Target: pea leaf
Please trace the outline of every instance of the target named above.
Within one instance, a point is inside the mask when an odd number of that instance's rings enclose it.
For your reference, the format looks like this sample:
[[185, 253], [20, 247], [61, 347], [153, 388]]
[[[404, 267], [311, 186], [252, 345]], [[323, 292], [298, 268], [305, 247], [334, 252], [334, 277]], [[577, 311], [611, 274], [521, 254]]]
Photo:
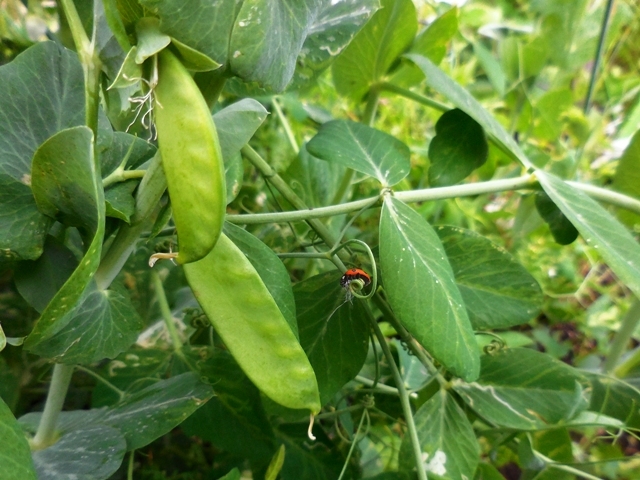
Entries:
[[139, 182], [134, 179], [108, 186], [104, 193], [105, 195], [106, 216], [120, 219], [128, 223], [135, 210], [135, 200], [133, 196], [133, 192], [137, 187]]
[[229, 53], [230, 69], [245, 81], [254, 81], [265, 87], [277, 92], [282, 91], [292, 79], [297, 59], [312, 22], [316, 15], [321, 4], [321, 0], [244, 0], [238, 13], [231, 36]]
[[[633, 136], [628, 146], [619, 160], [612, 184], [613, 188], [618, 191], [634, 197], [640, 199], [640, 129]], [[620, 220], [628, 226], [631, 227], [640, 223], [640, 217], [636, 214], [624, 210], [620, 210], [617, 215]]]
[[148, 58], [159, 52], [168, 46], [171, 42], [171, 38], [160, 31], [160, 21], [156, 18], [150, 17], [146, 17], [139, 20], [136, 24], [136, 32], [138, 41], [135, 62], [141, 64]]
[[34, 308], [39, 312], [43, 312], [47, 305], [66, 281], [76, 268], [78, 263], [72, 252], [54, 237], [48, 235], [44, 248], [43, 254], [36, 261], [26, 261], [20, 264], [20, 268], [15, 270], [14, 280], [20, 295]]
[[474, 52], [479, 62], [486, 74], [489, 81], [498, 95], [503, 98], [506, 88], [506, 76], [498, 60], [493, 55], [491, 51], [480, 42], [473, 42], [473, 48]]
[[51, 333], [49, 337], [32, 348], [32, 352], [46, 358], [51, 358], [59, 363], [74, 364], [81, 363], [86, 364], [96, 362], [105, 358], [114, 358], [134, 343], [142, 326], [142, 321], [131, 303], [128, 295], [123, 288], [114, 286], [107, 290], [98, 289], [92, 281], [84, 292], [77, 306], [64, 317], [65, 326]]
[[41, 143], [61, 129], [84, 124], [84, 110], [83, 73], [76, 54], [52, 42], [40, 42], [19, 55], [10, 63], [0, 67], [0, 83], [3, 87], [0, 91], [0, 250], [6, 256], [22, 259], [37, 259], [40, 255], [51, 221], [39, 212], [30, 191], [31, 179], [31, 161], [34, 153]]
[[66, 315], [76, 305], [96, 270], [100, 261], [105, 219], [104, 194], [97, 173], [93, 155], [93, 133], [86, 127], [75, 127], [60, 132], [49, 139], [39, 147], [34, 156], [32, 168], [32, 177], [33, 191], [38, 207], [49, 215], [78, 226], [85, 238], [86, 251], [78, 266], [45, 309], [25, 343], [25, 348], [30, 349], [43, 340], [58, 332], [71, 321], [71, 317]]
[[228, 352], [218, 349], [210, 358], [198, 363], [199, 372], [215, 389], [215, 396], [183, 422], [181, 427], [188, 436], [196, 435], [205, 441], [209, 441], [217, 447], [230, 453], [251, 459], [253, 461], [264, 463], [272, 456], [275, 449], [275, 436], [262, 406], [259, 390], [255, 387]]
[[308, 142], [306, 147], [309, 153], [320, 159], [337, 163], [375, 178], [385, 186], [393, 186], [407, 176], [410, 170], [410, 152], [406, 145], [390, 135], [362, 124], [355, 122], [343, 120], [335, 120], [323, 124], [316, 135]]
[[112, 142], [106, 150], [100, 154], [101, 170], [101, 174], [104, 179], [120, 165], [131, 148], [126, 165], [127, 169], [134, 169], [140, 166], [149, 160], [155, 155], [157, 148], [152, 144], [142, 139], [130, 134], [122, 132], [114, 132]]
[[610, 377], [605, 375], [591, 374], [587, 374], [592, 387], [592, 393], [590, 401], [589, 410], [615, 418], [624, 422], [627, 428], [631, 428], [636, 429], [640, 428], [640, 390], [628, 383], [614, 377]]
[[201, 382], [196, 374], [188, 372], [158, 382], [130, 396], [122, 403], [104, 411], [97, 417], [96, 421], [120, 430], [127, 443], [127, 450], [132, 450], [143, 447], [171, 430], [183, 421], [198, 408], [213, 396], [213, 388]]
[[588, 403], [581, 385], [587, 381], [577, 370], [545, 354], [527, 348], [511, 348], [501, 350], [495, 354], [482, 356], [481, 374], [477, 382], [466, 384], [456, 380], [453, 388], [475, 412], [496, 425], [522, 430], [537, 430], [564, 420], [569, 420], [585, 409]]
[[3, 475], [8, 479], [35, 480], [38, 478], [34, 469], [29, 445], [23, 432], [11, 411], [2, 398], [0, 398], [0, 438], [2, 438], [3, 447], [0, 451], [0, 460], [2, 464]]
[[543, 298], [541, 289], [533, 276], [505, 250], [487, 239], [472, 231], [450, 226], [436, 226], [435, 230], [441, 240], [454, 273], [456, 281], [473, 327], [479, 329], [491, 329], [504, 328], [525, 323], [535, 317], [541, 309]]
[[578, 237], [578, 231], [568, 219], [545, 192], [536, 192], [535, 199], [535, 205], [537, 210], [540, 215], [548, 225], [555, 241], [561, 245], [567, 245], [572, 243]]
[[300, 341], [316, 373], [321, 401], [323, 405], [333, 397], [343, 386], [357, 375], [365, 361], [368, 349], [369, 328], [363, 307], [359, 301], [345, 302], [345, 293], [340, 284], [340, 273], [334, 271], [314, 276], [293, 286], [300, 333]]
[[455, 282], [452, 269], [446, 258], [443, 246], [433, 229], [418, 213], [400, 201], [390, 196], [385, 198], [380, 221], [380, 267], [385, 290], [392, 309], [409, 332], [441, 363], [454, 374], [468, 381], [476, 380], [480, 371], [479, 351], [462, 297]]
[[55, 444], [47, 448], [33, 453], [33, 459], [39, 480], [53, 480], [79, 478], [109, 478], [120, 466], [126, 452], [126, 443], [122, 435], [117, 429], [102, 425], [90, 425], [64, 433]]
[[474, 120], [461, 110], [454, 109], [444, 113], [436, 124], [436, 135], [432, 140], [429, 146], [429, 157], [431, 164], [429, 171], [429, 182], [431, 186], [446, 186], [455, 184], [467, 177], [474, 170], [480, 167], [486, 162], [488, 154], [488, 144], [482, 127]]
[[224, 232], [246, 256], [256, 270], [293, 332], [298, 338], [298, 327], [296, 319], [296, 308], [289, 275], [285, 266], [272, 250], [257, 238], [245, 230], [230, 223], [225, 223]]
[[334, 58], [342, 52], [375, 11], [379, 9], [379, 0], [358, 0], [347, 2], [336, 2], [323, 0], [320, 10], [309, 28], [309, 34], [306, 38], [297, 59], [294, 77], [289, 89], [298, 88], [314, 80], [333, 62]]
[[338, 93], [359, 100], [366, 94], [372, 84], [380, 81], [401, 53], [405, 51], [411, 44], [416, 34], [418, 25], [415, 8], [411, 0], [381, 0], [382, 8], [376, 12], [344, 51], [333, 64], [332, 71], [335, 86]]
[[465, 89], [449, 77], [428, 59], [421, 55], [411, 53], [404, 55], [417, 65], [424, 73], [427, 85], [440, 93], [458, 108], [474, 119], [497, 144], [502, 149], [513, 153], [526, 167], [530, 166], [530, 162], [515, 141], [489, 112], [485, 110], [475, 98]]
[[245, 145], [249, 142], [258, 128], [262, 124], [268, 113], [266, 109], [260, 103], [253, 99], [249, 98], [245, 98], [224, 108], [213, 115], [213, 117], [218, 135], [221, 149], [225, 163]]
[[538, 170], [536, 176], [545, 191], [562, 212], [573, 224], [588, 244], [594, 246], [613, 271], [636, 295], [640, 297], [640, 246], [627, 230], [618, 222], [600, 205], [585, 194], [552, 175]]
[[[472, 426], [466, 416], [453, 397], [444, 390], [440, 390], [416, 411], [414, 419], [423, 456], [424, 466], [428, 472], [448, 478], [472, 478], [479, 460], [480, 448], [476, 440]], [[413, 470], [415, 466], [415, 461], [409, 436], [405, 435], [400, 448], [399, 457], [399, 467], [404, 470]]]

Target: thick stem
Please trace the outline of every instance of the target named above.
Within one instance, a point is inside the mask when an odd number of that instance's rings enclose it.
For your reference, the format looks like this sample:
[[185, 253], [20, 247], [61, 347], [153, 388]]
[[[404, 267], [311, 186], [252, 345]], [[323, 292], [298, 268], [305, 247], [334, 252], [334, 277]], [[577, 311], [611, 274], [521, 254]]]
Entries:
[[372, 328], [381, 347], [390, 369], [399, 394], [401, 404], [407, 425], [408, 432], [416, 465], [417, 474], [420, 480], [427, 480], [427, 476], [425, 468], [423, 467], [422, 452], [413, 416], [408, 393], [404, 386], [404, 382], [393, 357], [385, 338], [367, 304], [365, 305]]
[[32, 450], [40, 450], [54, 443], [56, 439], [56, 426], [59, 415], [62, 409], [74, 369], [74, 366], [61, 364], [55, 364], [44, 410], [35, 436], [31, 442]]

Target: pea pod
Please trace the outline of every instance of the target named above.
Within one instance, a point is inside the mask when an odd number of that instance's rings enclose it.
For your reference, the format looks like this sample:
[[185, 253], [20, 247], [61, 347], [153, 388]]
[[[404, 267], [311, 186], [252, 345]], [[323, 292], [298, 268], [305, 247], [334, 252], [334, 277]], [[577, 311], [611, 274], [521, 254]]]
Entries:
[[198, 301], [214, 327], [244, 372], [262, 392], [277, 403], [293, 409], [308, 409], [315, 413], [320, 410], [319, 393], [315, 374], [306, 355], [256, 270], [243, 253], [229, 238], [222, 234], [214, 249], [202, 260], [184, 266], [186, 277]]
[[158, 55], [158, 82], [155, 88], [155, 102], [154, 115], [163, 166], [167, 181], [174, 219], [178, 235], [179, 251], [176, 259], [179, 264], [194, 262], [206, 256], [216, 244], [221, 232], [225, 216], [226, 200], [224, 167], [218, 138], [212, 116], [206, 103], [190, 74], [172, 52], [164, 48]]

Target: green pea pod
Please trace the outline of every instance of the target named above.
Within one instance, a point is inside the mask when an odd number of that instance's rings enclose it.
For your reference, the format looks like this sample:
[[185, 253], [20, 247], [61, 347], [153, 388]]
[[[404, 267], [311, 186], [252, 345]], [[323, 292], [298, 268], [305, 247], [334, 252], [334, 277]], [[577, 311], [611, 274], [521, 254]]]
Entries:
[[214, 327], [244, 372], [261, 391], [275, 402], [293, 409], [308, 409], [316, 414], [320, 409], [319, 391], [314, 371], [306, 355], [256, 270], [243, 253], [229, 238], [222, 234], [214, 249], [202, 260], [184, 266], [186, 277], [198, 301]]
[[166, 176], [173, 215], [178, 235], [179, 251], [176, 259], [179, 264], [194, 262], [206, 256], [216, 244], [222, 229], [226, 208], [225, 178], [223, 161], [218, 138], [212, 116], [206, 103], [190, 74], [174, 54], [165, 48], [158, 55], [158, 82], [155, 88], [155, 101], [154, 116], [164, 171]]

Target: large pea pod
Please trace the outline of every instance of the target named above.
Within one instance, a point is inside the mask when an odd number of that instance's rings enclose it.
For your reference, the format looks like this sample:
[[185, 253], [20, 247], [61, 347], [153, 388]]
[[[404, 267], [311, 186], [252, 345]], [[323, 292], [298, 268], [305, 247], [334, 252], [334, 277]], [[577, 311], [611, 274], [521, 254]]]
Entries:
[[275, 402], [292, 409], [308, 409], [315, 413], [320, 410], [319, 393], [315, 374], [306, 355], [259, 275], [242, 251], [227, 237], [222, 234], [214, 249], [202, 260], [184, 266], [186, 277], [198, 301], [215, 329], [244, 372], [261, 391]]
[[221, 233], [225, 215], [226, 199], [224, 167], [218, 137], [210, 110], [190, 74], [175, 55], [165, 48], [158, 55], [158, 82], [155, 88], [155, 101], [154, 116], [163, 167], [167, 181], [174, 219], [178, 236], [179, 251], [176, 259], [179, 264], [194, 262], [206, 256], [215, 245]]

